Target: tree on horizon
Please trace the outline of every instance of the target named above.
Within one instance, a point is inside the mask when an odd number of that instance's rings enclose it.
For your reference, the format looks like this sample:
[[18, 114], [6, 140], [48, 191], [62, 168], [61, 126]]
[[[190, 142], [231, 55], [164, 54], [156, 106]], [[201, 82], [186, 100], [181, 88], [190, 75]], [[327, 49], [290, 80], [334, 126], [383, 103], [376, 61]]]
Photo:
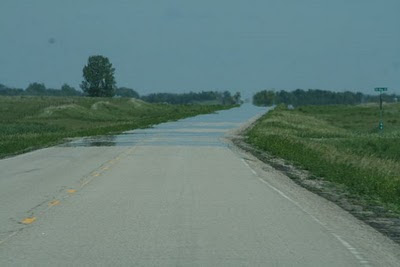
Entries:
[[87, 65], [84, 66], [83, 71], [83, 75], [84, 79], [80, 86], [85, 94], [91, 97], [112, 97], [115, 95], [116, 87], [116, 82], [114, 76], [115, 69], [110, 62], [108, 58], [100, 55], [97, 55], [89, 57]]

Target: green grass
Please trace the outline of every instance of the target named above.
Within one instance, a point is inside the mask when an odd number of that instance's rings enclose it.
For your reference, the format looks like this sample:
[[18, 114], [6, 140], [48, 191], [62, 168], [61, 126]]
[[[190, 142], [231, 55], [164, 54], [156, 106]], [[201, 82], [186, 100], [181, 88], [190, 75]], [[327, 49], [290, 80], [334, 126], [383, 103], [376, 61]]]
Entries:
[[310, 106], [300, 107], [294, 110], [288, 110], [280, 106], [275, 110], [264, 115], [252, 129], [248, 132], [249, 142], [259, 148], [309, 171], [314, 175], [329, 181], [346, 185], [352, 192], [375, 202], [383, 203], [400, 212], [400, 104], [385, 104], [384, 119], [385, 128], [383, 133], [379, 133], [378, 129], [379, 111], [378, 105], [369, 104], [356, 106]]
[[163, 122], [175, 120], [200, 114], [211, 113], [223, 109], [230, 108], [229, 106], [207, 105], [176, 105], [150, 104], [139, 100], [122, 98], [118, 99], [78, 97], [32, 97], [24, 96], [10, 97], [0, 96], [0, 158], [63, 142], [67, 138], [118, 133], [127, 130], [146, 127]]

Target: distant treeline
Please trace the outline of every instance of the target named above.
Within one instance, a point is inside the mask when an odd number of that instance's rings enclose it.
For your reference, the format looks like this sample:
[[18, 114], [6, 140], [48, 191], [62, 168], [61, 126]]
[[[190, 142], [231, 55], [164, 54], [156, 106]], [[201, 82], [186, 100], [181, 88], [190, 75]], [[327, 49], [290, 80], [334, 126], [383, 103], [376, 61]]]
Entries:
[[184, 104], [200, 103], [201, 102], [216, 103], [226, 105], [236, 104], [240, 104], [241, 100], [241, 96], [239, 92], [232, 96], [229, 91], [220, 92], [214, 91], [204, 91], [197, 93], [194, 92], [178, 94], [174, 93], [153, 93], [142, 97], [141, 99], [147, 102], [154, 103]]
[[[67, 84], [65, 84], [59, 89], [46, 88], [46, 86], [42, 83], [30, 83], [26, 89], [15, 88], [11, 88], [4, 85], [0, 83], [0, 95], [7, 96], [23, 96], [21, 95], [30, 96], [86, 96], [83, 92], [72, 87]], [[139, 94], [132, 89], [122, 87], [115, 90], [115, 95], [119, 97], [124, 97], [139, 98]]]
[[[342, 92], [337, 92], [315, 89], [306, 90], [298, 89], [290, 92], [283, 90], [279, 91], [271, 90], [264, 90], [257, 93], [253, 96], [253, 104], [259, 106], [268, 106], [282, 104], [297, 106], [310, 105], [327, 105], [340, 104], [351, 105], [369, 102], [375, 102], [379, 101], [379, 95], [375, 95], [373, 96], [364, 94], [360, 92], [352, 92], [348, 91]], [[384, 93], [382, 96], [384, 102], [395, 102], [400, 97], [394, 94], [389, 95]]]
[[[203, 91], [198, 93], [194, 92], [178, 94], [174, 93], [154, 93], [140, 97], [139, 93], [132, 89], [124, 87], [120, 87], [115, 90], [115, 97], [125, 97], [141, 99], [147, 102], [154, 103], [183, 104], [192, 104], [199, 103], [218, 104], [229, 105], [241, 103], [241, 96], [239, 92], [233, 95], [228, 91], [221, 92], [213, 91]], [[10, 88], [0, 83], [0, 95], [7, 96], [86, 96], [83, 92], [72, 87], [65, 83], [60, 89], [54, 89], [48, 88], [42, 83], [31, 83], [26, 89]]]
[[83, 93], [68, 85], [69, 84], [64, 84], [61, 89], [56, 89], [46, 88], [45, 84], [39, 83], [32, 83], [25, 89], [15, 88], [11, 88], [4, 85], [0, 83], [0, 95], [7, 96], [19, 96], [23, 95], [32, 96], [79, 96], [83, 95]]

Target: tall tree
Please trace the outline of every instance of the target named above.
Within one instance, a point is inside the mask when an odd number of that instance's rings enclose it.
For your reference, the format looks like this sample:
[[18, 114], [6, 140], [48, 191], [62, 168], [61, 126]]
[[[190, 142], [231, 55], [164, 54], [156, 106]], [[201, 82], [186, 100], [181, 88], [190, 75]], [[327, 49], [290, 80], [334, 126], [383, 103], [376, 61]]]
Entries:
[[113, 67], [108, 58], [100, 55], [90, 56], [87, 64], [83, 69], [83, 73], [84, 81], [82, 81], [81, 86], [82, 90], [89, 96], [94, 97], [113, 97], [115, 94], [116, 86], [116, 82], [114, 76], [115, 69]]

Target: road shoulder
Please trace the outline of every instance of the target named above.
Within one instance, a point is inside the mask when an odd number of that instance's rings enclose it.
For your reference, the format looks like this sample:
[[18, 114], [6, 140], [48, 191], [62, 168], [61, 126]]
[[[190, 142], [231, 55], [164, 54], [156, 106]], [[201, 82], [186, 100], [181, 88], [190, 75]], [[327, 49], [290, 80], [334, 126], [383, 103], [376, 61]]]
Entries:
[[348, 243], [355, 244], [359, 247], [363, 254], [370, 256], [376, 254], [384, 255], [397, 267], [400, 260], [400, 219], [389, 215], [379, 208], [377, 210], [362, 206], [363, 202], [349, 194], [344, 188], [338, 185], [314, 178], [306, 171], [299, 169], [279, 158], [274, 157], [265, 152], [253, 147], [246, 142], [245, 133], [257, 122], [256, 117], [238, 129], [229, 133], [225, 139], [232, 151], [237, 154], [256, 172], [259, 177], [291, 198], [308, 214], [324, 224], [331, 231], [339, 236], [345, 236]]

